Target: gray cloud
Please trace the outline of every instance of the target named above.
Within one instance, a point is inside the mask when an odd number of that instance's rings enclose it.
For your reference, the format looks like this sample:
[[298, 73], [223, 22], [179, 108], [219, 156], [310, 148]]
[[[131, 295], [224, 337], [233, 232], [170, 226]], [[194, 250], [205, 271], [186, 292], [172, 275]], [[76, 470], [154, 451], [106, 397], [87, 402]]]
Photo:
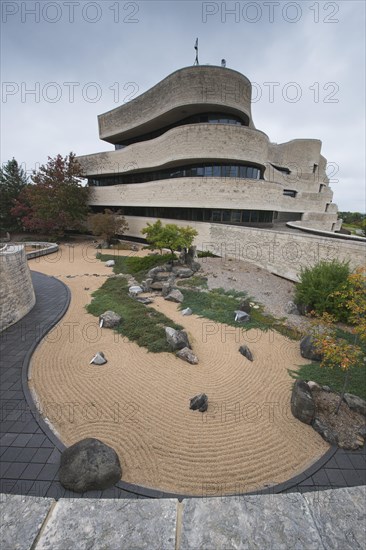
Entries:
[[[13, 156], [30, 170], [57, 153], [85, 154], [113, 148], [98, 139], [97, 115], [143, 92], [173, 71], [194, 63], [194, 38], [199, 37], [200, 63], [220, 64], [221, 58], [226, 58], [228, 66], [246, 75], [254, 84], [257, 100], [252, 106], [255, 126], [267, 133], [272, 141], [279, 142], [297, 138], [317, 138], [322, 140], [324, 156], [339, 166], [339, 182], [332, 184], [340, 210], [365, 210], [365, 178], [362, 160], [364, 153], [364, 96], [365, 6], [363, 1], [311, 2], [181, 2], [71, 1], [46, 1], [40, 2], [2, 2], [2, 163]], [[29, 12], [39, 5], [39, 21]], [[273, 99], [269, 93], [272, 85]]]

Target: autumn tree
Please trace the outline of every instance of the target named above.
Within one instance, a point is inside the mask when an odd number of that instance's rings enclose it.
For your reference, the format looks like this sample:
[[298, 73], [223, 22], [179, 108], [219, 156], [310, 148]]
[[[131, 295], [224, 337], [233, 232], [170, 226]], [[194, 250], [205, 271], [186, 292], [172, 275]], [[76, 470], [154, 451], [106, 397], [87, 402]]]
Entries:
[[10, 213], [15, 204], [15, 201], [19, 196], [22, 191], [28, 184], [28, 180], [25, 172], [19, 165], [15, 158], [8, 161], [0, 170], [0, 231], [12, 231], [21, 229], [21, 225], [17, 219]]
[[114, 213], [109, 209], [105, 209], [103, 213], [93, 214], [89, 216], [88, 224], [90, 229], [95, 236], [101, 236], [108, 244], [111, 244], [112, 238], [117, 234], [122, 236], [127, 229], [128, 231], [128, 224], [124, 217], [120, 215]]
[[59, 154], [54, 158], [48, 157], [48, 163], [32, 173], [32, 184], [23, 189], [12, 210], [12, 215], [20, 219], [25, 229], [36, 232], [47, 233], [56, 237], [64, 236], [66, 230], [72, 229], [77, 230], [82, 228], [88, 212], [87, 200], [89, 193], [89, 188], [81, 185], [82, 170], [74, 154], [71, 153], [64, 158]]
[[161, 250], [164, 248], [168, 248], [173, 256], [176, 250], [180, 250], [191, 246], [195, 237], [198, 233], [195, 229], [189, 226], [181, 227], [174, 224], [169, 224], [163, 225], [159, 219], [153, 224], [148, 223], [146, 227], [142, 229], [142, 234], [146, 235], [146, 239], [152, 248]]
[[[350, 369], [353, 367], [365, 367], [364, 362], [364, 357], [365, 353], [363, 348], [366, 344], [366, 268], [357, 268], [353, 273], [348, 276], [347, 283], [333, 293], [336, 300], [340, 307], [348, 309], [349, 315], [349, 321], [351, 325], [350, 329], [353, 334], [353, 342], [349, 342], [337, 336], [337, 329], [335, 317], [327, 313], [323, 313], [316, 321], [316, 332], [313, 331], [316, 349], [320, 352], [322, 359], [320, 366], [332, 369], [340, 369], [344, 374], [344, 383], [339, 403], [335, 412], [337, 414], [349, 381]], [[321, 324], [319, 328], [319, 320]]]

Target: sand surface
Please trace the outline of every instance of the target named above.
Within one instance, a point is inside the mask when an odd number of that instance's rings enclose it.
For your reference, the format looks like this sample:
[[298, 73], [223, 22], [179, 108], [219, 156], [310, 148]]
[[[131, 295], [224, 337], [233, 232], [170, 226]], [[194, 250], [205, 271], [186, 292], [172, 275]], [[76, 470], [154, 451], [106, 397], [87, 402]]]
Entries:
[[[154, 307], [185, 327], [199, 361], [199, 365], [190, 365], [168, 353], [154, 354], [108, 329], [99, 329], [97, 318], [86, 313], [85, 305], [90, 303], [92, 294], [113, 271], [95, 258], [96, 251], [92, 244], [80, 244], [72, 247], [62, 246], [58, 253], [28, 261], [31, 269], [60, 278], [71, 289], [71, 305], [65, 316], [36, 349], [30, 367], [30, 386], [39, 401], [40, 410], [49, 420], [63, 442], [68, 445], [86, 437], [95, 437], [112, 446], [120, 457], [124, 481], [163, 490], [194, 495], [216, 495], [251, 491], [284, 481], [299, 473], [325, 453], [329, 447], [315, 431], [292, 417], [290, 410], [290, 394], [293, 381], [286, 370], [303, 363], [298, 344], [274, 332], [248, 331], [215, 323], [195, 316], [183, 317], [175, 304], [157, 297]], [[209, 396], [209, 408], [206, 414], [189, 410], [189, 399], [202, 391]], [[103, 366], [89, 365], [90, 360], [97, 351], [103, 351], [109, 362]], [[255, 360], [251, 363], [237, 351], [242, 342], [250, 346]]]

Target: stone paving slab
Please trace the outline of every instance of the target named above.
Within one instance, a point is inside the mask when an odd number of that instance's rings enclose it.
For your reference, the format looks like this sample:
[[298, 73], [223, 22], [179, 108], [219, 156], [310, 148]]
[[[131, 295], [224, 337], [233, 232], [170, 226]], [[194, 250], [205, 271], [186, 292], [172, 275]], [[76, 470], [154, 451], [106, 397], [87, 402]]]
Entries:
[[48, 522], [44, 529], [34, 550], [69, 550], [73, 549], [82, 550], [98, 549], [113, 550], [175, 550], [175, 533], [177, 501], [173, 499], [159, 500], [101, 500], [87, 499], [71, 500], [61, 499], [56, 505]]
[[366, 547], [366, 487], [345, 488], [339, 489], [335, 491], [329, 490], [318, 492], [307, 493], [303, 496], [309, 506], [314, 522], [322, 540], [323, 545], [326, 550], [340, 549], [341, 550], [364, 550]]
[[0, 516], [0, 546], [1, 550], [30, 550], [51, 508], [55, 501], [49, 498], [33, 497], [26, 497], [19, 495], [12, 495], [0, 494], [0, 505], [1, 509]]
[[306, 501], [298, 492], [284, 495], [270, 495], [229, 497], [207, 500], [187, 500], [183, 501], [182, 529], [180, 540], [180, 550], [211, 550], [215, 549], [236, 550], [290, 550], [323, 550], [322, 542]]

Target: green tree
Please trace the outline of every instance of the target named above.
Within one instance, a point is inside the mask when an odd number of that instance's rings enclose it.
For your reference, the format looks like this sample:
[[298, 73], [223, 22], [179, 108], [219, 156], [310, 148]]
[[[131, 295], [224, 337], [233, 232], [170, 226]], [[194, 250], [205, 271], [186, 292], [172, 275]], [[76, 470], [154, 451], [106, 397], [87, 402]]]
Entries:
[[116, 214], [116, 215], [109, 209], [105, 209], [103, 213], [93, 214], [89, 216], [88, 224], [93, 234], [97, 236], [101, 236], [108, 244], [111, 244], [111, 240], [116, 234], [123, 235], [126, 230], [128, 230], [128, 224], [124, 217], [120, 215]]
[[81, 185], [82, 170], [74, 154], [70, 154], [64, 158], [59, 154], [54, 158], [49, 157], [47, 165], [42, 165], [38, 171], [34, 171], [32, 177], [33, 184], [25, 187], [16, 201], [12, 214], [20, 219], [24, 227], [31, 231], [46, 233], [56, 237], [64, 236], [66, 229], [81, 229], [88, 212], [87, 200], [89, 195], [89, 188]]
[[146, 239], [153, 249], [159, 249], [161, 252], [163, 248], [168, 248], [173, 256], [175, 251], [185, 248], [189, 248], [192, 244], [195, 237], [198, 233], [195, 229], [189, 226], [181, 227], [174, 224], [166, 224], [164, 227], [159, 219], [153, 224], [148, 223], [146, 227], [142, 229], [142, 234], [146, 235]]
[[23, 189], [28, 185], [27, 177], [25, 172], [19, 165], [15, 158], [8, 161], [0, 170], [0, 231], [11, 231], [20, 230], [22, 227], [18, 220], [11, 213], [12, 208], [14, 207], [15, 201], [18, 197]]

